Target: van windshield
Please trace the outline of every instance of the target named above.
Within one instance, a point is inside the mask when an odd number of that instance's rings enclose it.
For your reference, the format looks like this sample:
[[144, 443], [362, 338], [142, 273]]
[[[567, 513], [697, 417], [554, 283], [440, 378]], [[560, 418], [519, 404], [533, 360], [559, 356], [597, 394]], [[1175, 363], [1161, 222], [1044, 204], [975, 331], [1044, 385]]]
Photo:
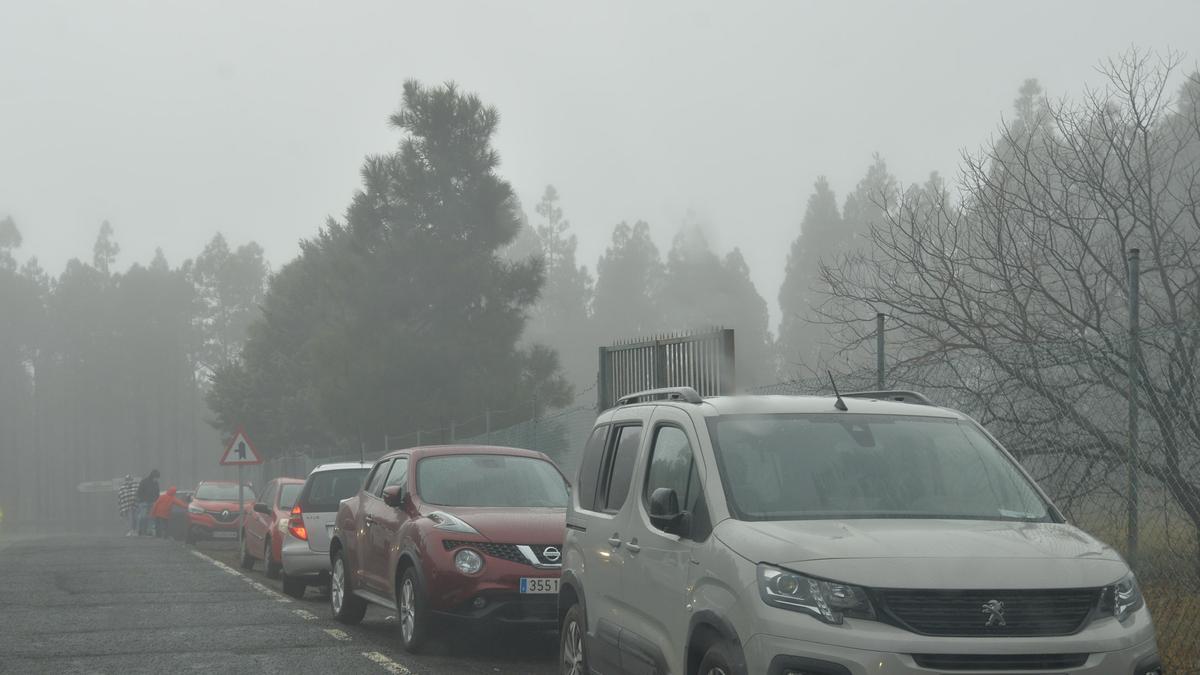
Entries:
[[423, 501], [433, 505], [469, 507], [542, 507], [565, 508], [568, 500], [567, 486], [562, 476], [549, 462], [537, 458], [486, 454], [471, 455], [451, 455], [428, 457], [419, 461], [417, 473], [417, 491]]
[[848, 518], [932, 518], [1043, 521], [1053, 520], [1049, 507], [1012, 461], [973, 424], [963, 420], [910, 416], [826, 414], [773, 414], [717, 417], [708, 422], [731, 511], [741, 520], [790, 520]]

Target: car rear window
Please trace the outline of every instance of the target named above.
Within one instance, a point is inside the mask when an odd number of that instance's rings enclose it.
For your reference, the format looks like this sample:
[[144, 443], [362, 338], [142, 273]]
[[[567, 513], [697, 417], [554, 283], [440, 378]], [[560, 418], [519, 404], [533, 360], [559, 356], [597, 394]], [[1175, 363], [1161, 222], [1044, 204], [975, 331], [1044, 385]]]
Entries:
[[369, 467], [322, 471], [311, 475], [305, 484], [299, 500], [303, 512], [336, 512], [341, 501], [357, 494], [362, 486]]
[[303, 484], [298, 483], [282, 484], [279, 500], [279, 508], [288, 509], [292, 508], [303, 488]]

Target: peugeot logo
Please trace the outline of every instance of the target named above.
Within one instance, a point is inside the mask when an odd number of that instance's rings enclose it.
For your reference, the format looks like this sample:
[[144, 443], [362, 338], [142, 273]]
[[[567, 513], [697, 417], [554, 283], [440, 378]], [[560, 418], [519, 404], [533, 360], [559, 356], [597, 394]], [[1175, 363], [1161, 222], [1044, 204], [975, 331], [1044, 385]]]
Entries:
[[542, 550], [542, 554], [543, 558], [552, 563], [558, 562], [561, 557], [561, 553], [559, 549], [553, 546], [549, 546]]
[[982, 605], [982, 613], [987, 614], [988, 618], [985, 625], [989, 627], [996, 626], [1006, 626], [1005, 611], [1004, 603], [993, 599]]
[[227, 520], [230, 516], [230, 511], [228, 510], [223, 510], [221, 514], [222, 518]]

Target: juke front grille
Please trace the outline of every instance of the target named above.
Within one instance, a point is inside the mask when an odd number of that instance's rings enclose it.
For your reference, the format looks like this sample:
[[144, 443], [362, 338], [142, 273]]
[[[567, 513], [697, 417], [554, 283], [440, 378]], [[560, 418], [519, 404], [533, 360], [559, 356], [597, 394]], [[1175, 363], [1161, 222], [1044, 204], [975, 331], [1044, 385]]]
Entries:
[[[1060, 636], [1073, 634], [1081, 630], [1099, 604], [1102, 589], [985, 590], [932, 590], [882, 589], [875, 592], [882, 614], [894, 623], [919, 634], [952, 637]], [[995, 616], [985, 608], [993, 602], [1002, 604], [1002, 613]]]
[[[488, 542], [445, 540], [443, 542], [444, 548], [448, 551], [463, 547], [469, 547], [477, 549], [487, 556], [502, 559], [521, 564], [532, 565], [529, 559], [521, 552], [516, 544], [501, 544]], [[547, 549], [554, 549], [553, 553], [559, 551], [559, 546], [533, 545], [528, 547], [538, 559], [541, 565], [552, 566], [561, 564], [561, 553], [556, 557], [547, 557], [545, 553]]]
[[514, 544], [500, 544], [488, 542], [473, 542], [444, 540], [443, 544], [446, 550], [452, 550], [466, 546], [477, 549], [488, 556], [528, 565], [530, 563]]

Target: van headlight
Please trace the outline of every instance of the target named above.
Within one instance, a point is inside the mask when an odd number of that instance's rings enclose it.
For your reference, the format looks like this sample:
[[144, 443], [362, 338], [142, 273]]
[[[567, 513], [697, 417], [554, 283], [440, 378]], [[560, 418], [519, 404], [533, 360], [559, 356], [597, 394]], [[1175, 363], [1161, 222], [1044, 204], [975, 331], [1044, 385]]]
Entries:
[[758, 567], [758, 584], [761, 597], [770, 606], [806, 613], [830, 624], [841, 624], [844, 617], [875, 619], [876, 614], [864, 589], [857, 586], [807, 576], [761, 563]]
[[1104, 589], [1104, 611], [1109, 612], [1120, 621], [1124, 621], [1135, 612], [1143, 607], [1145, 603], [1133, 573], [1131, 572], [1115, 584], [1109, 586]]

